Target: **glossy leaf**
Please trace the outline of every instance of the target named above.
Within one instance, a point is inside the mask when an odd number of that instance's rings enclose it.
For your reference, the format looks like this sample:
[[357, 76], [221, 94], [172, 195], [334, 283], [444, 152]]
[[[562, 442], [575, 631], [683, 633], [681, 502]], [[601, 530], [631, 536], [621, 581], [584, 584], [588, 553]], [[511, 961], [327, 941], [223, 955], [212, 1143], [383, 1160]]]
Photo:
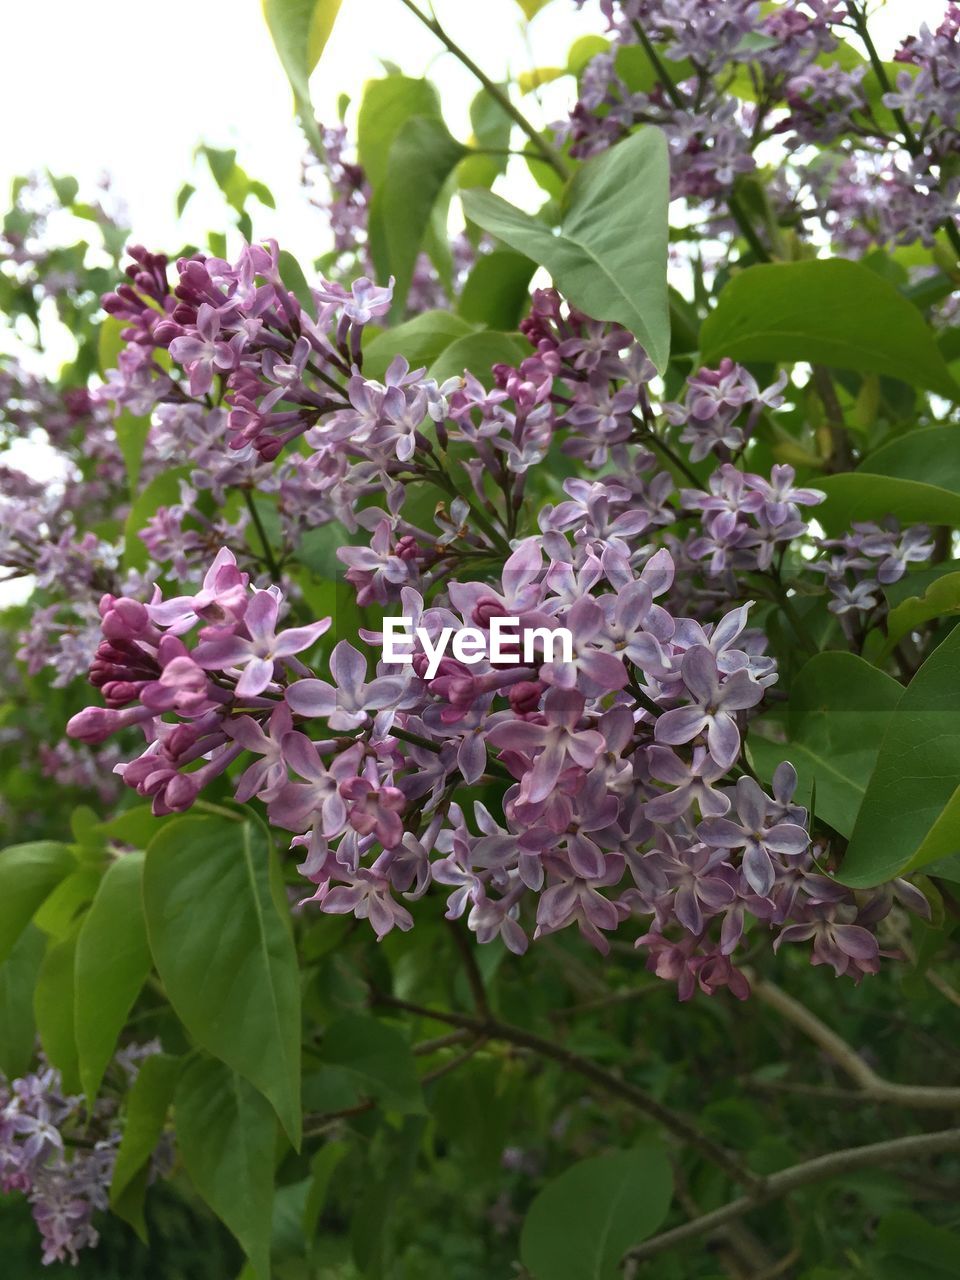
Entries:
[[67, 845], [51, 841], [40, 841], [8, 847], [0, 852], [0, 963], [6, 960], [19, 937], [42, 904], [57, 886], [76, 866], [76, 860]]
[[110, 865], [81, 927], [77, 943], [75, 970], [75, 1027], [81, 1082], [88, 1099], [94, 1099], [120, 1033], [151, 967], [142, 902], [141, 884], [144, 855], [138, 851], [124, 855]]
[[532, 1202], [523, 1224], [520, 1245], [522, 1263], [537, 1280], [616, 1280], [621, 1275], [620, 1260], [627, 1249], [651, 1235], [665, 1219], [672, 1197], [672, 1172], [668, 1159], [659, 1147], [648, 1145], [579, 1161], [546, 1185]]
[[786, 743], [771, 742], [752, 730], [747, 742], [760, 778], [769, 783], [776, 766], [786, 759], [795, 766], [799, 780], [797, 800], [808, 807], [815, 786], [816, 814], [845, 837], [851, 834], [877, 756], [882, 735], [904, 689], [898, 682], [863, 659], [849, 653], [829, 652], [816, 655], [805, 664], [793, 682], [788, 712]]
[[669, 317], [666, 280], [668, 165], [666, 144], [660, 131], [649, 126], [581, 165], [565, 191], [560, 234], [491, 193], [477, 190], [463, 194], [466, 216], [503, 242], [547, 269], [568, 301], [596, 319], [618, 322], [633, 332], [659, 369], [664, 369], [669, 353]]
[[268, 1280], [274, 1180], [275, 1115], [267, 1102], [244, 1078], [220, 1062], [205, 1057], [191, 1062], [181, 1077], [175, 1093], [175, 1119], [178, 1145], [185, 1169], [197, 1191], [240, 1242], [260, 1280]]
[[273, 1104], [293, 1143], [300, 1144], [300, 1015], [299, 974], [288, 922], [280, 912], [271, 884], [271, 850], [260, 826], [209, 817], [186, 817], [169, 824], [148, 847], [144, 871], [143, 894], [151, 953], [171, 1004], [195, 1042], [251, 1081]]
[[955, 628], [925, 661], [902, 696], [883, 737], [879, 753], [840, 872], [843, 882], [856, 887], [875, 885], [893, 877], [907, 867], [915, 868], [944, 856], [942, 830], [935, 851], [923, 845], [954, 794], [960, 778], [960, 628]]
[[141, 1064], [136, 1078], [126, 1098], [123, 1134], [117, 1153], [109, 1194], [111, 1209], [130, 1224], [145, 1241], [147, 1236], [143, 1212], [143, 1203], [149, 1175], [149, 1162], [160, 1139], [182, 1066], [182, 1060], [176, 1056], [160, 1053], [147, 1058]]
[[847, 259], [819, 259], [810, 261], [755, 265], [733, 276], [721, 292], [716, 307], [705, 320], [701, 335], [703, 364], [714, 367], [724, 355], [739, 361], [809, 361], [865, 373], [880, 373], [953, 397], [960, 397], [960, 391], [938, 349], [934, 334], [919, 311], [891, 284], [869, 269]]

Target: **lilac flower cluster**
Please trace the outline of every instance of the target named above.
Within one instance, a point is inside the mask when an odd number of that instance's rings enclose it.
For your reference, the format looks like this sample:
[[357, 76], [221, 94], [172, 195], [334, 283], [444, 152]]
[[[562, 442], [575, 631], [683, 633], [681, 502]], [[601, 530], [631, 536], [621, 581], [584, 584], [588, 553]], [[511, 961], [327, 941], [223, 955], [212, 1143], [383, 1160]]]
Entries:
[[849, 639], [861, 639], [868, 617], [884, 608], [882, 588], [900, 580], [908, 570], [908, 566], [929, 560], [935, 549], [927, 526], [918, 525], [901, 532], [896, 521], [890, 518], [883, 527], [871, 522], [854, 523], [852, 530], [839, 539], [822, 539], [820, 546], [828, 554], [813, 567], [823, 573], [832, 597], [828, 607], [840, 620]]
[[[94, 1215], [108, 1208], [108, 1193], [121, 1134], [118, 1093], [103, 1093], [88, 1111], [82, 1097], [64, 1093], [60, 1073], [41, 1060], [37, 1070], [9, 1082], [0, 1072], [0, 1193], [22, 1193], [29, 1201], [41, 1240], [43, 1265], [68, 1262], [76, 1264], [80, 1250], [96, 1246], [99, 1236], [93, 1223]], [[117, 1054], [112, 1069], [123, 1092], [133, 1084], [143, 1059], [160, 1049], [157, 1042], [128, 1046]], [[166, 1171], [167, 1155], [162, 1143], [152, 1162], [153, 1177]]]
[[[99, 602], [103, 638], [90, 674], [107, 703], [74, 716], [68, 732], [91, 744], [138, 725], [146, 748], [116, 771], [162, 814], [189, 809], [203, 787], [228, 777], [239, 801], [261, 800], [272, 823], [291, 832], [319, 909], [369, 919], [378, 937], [414, 922], [407, 904], [437, 885], [483, 943], [498, 937], [518, 953], [534, 938], [574, 925], [602, 952], [610, 933], [637, 917], [647, 921], [639, 940], [656, 972], [679, 981], [681, 993], [746, 988], [734, 961], [748, 920], [762, 921], [784, 938], [811, 937], [816, 958], [856, 977], [877, 967], [878, 897], [861, 900], [819, 872], [790, 767], [781, 768], [768, 795], [751, 775], [743, 754], [743, 735], [778, 673], [732, 569], [782, 591], [773, 560], [808, 535], [803, 510], [822, 499], [780, 464], [766, 477], [741, 467], [756, 423], [782, 403], [783, 377], [765, 390], [732, 362], [693, 372], [678, 402], [655, 407], [652, 364], [627, 330], [583, 317], [551, 290], [539, 291], [521, 327], [533, 350], [517, 367], [496, 366], [492, 390], [468, 372], [441, 385], [397, 357], [381, 383], [363, 374], [362, 327], [390, 306], [390, 292], [361, 279], [350, 288], [322, 283], [311, 314], [281, 285], [276, 247], [246, 249], [236, 265], [201, 258], [184, 261], [164, 321], [146, 320], [151, 342], [168, 346], [174, 365], [155, 371], [173, 405], [222, 393], [227, 438], [236, 452], [253, 448], [265, 465], [291, 445], [308, 487], [363, 542], [337, 550], [360, 605], [396, 609], [434, 643], [445, 629], [475, 628], [488, 643], [492, 619], [515, 618], [534, 655], [470, 666], [446, 654], [433, 672], [419, 640], [408, 664], [384, 661], [379, 630], [360, 630], [371, 655], [340, 639], [321, 678], [308, 656], [331, 620], [279, 619], [298, 604], [277, 582], [258, 590], [230, 550], [220, 550], [195, 594], [139, 600], [109, 593]], [[563, 482], [563, 500], [528, 509], [528, 484], [556, 444], [595, 474]], [[420, 481], [448, 493], [427, 530], [405, 517]], [[680, 454], [687, 445], [691, 462], [716, 454], [721, 464], [703, 485]], [[543, 631], [569, 629], [570, 657], [546, 651]], [[660, 459], [685, 470], [695, 487], [680, 489]], [[483, 789], [471, 812], [459, 802], [464, 785]]]
[[[580, 99], [559, 135], [569, 137], [573, 154], [586, 156], [608, 147], [637, 123], [653, 122], [663, 127], [670, 145], [673, 195], [705, 200], [728, 195], [737, 176], [754, 171], [753, 149], [774, 123], [766, 119], [773, 105], [790, 97], [796, 120], [813, 121], [821, 133], [827, 109], [837, 110], [835, 99], [851, 95], [850, 85], [823, 79], [813, 64], [823, 51], [836, 46], [832, 25], [844, 16], [840, 0], [814, 4], [788, 3], [763, 16], [753, 0], [723, 0], [705, 5], [698, 0], [604, 0], [602, 7], [613, 35], [612, 48], [593, 59], [582, 76]], [[651, 88], [630, 90], [618, 53], [623, 48], [647, 53], [653, 80]], [[745, 80], [753, 88], [738, 101], [735, 88]]]
[[[670, 146], [673, 194], [706, 204], [722, 218], [738, 177], [757, 170], [756, 148], [771, 138], [779, 141], [785, 162], [766, 190], [778, 216], [804, 233], [821, 223], [842, 251], [859, 252], [876, 244], [934, 242], [935, 231], [955, 214], [960, 182], [952, 170], [957, 147], [960, 8], [951, 2], [940, 26], [906, 39], [896, 57], [903, 67], [892, 90], [873, 103], [867, 90], [868, 64], [839, 39], [847, 28], [861, 33], [862, 7], [843, 0], [788, 0], [767, 12], [751, 0], [602, 0], [613, 43], [589, 63], [580, 77], [580, 97], [568, 120], [556, 128], [575, 156], [588, 156], [611, 146], [638, 124], [653, 122], [664, 128]], [[832, 147], [831, 164], [810, 156], [810, 144]]]

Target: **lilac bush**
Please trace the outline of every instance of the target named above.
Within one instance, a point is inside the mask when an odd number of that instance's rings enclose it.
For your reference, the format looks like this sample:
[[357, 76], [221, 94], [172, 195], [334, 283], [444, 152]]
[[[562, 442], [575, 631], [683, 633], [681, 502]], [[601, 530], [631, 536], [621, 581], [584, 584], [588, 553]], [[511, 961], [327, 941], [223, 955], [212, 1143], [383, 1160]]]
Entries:
[[[726, 1224], [829, 1173], [954, 1151], [957, 1132], [905, 1133], [870, 1147], [837, 1123], [826, 1163], [808, 1160], [810, 1117], [751, 1111], [763, 1089], [818, 1097], [950, 1109], [959, 1100], [932, 1060], [909, 1086], [877, 1073], [909, 1071], [868, 1020], [909, 982], [959, 1003], [945, 965], [956, 910], [960, 482], [957, 177], [960, 9], [912, 35], [884, 62], [859, 0], [600, 0], [602, 34], [576, 42], [567, 65], [496, 83], [416, 0], [398, 0], [479, 82], [466, 142], [450, 134], [434, 87], [391, 66], [331, 128], [314, 119], [306, 84], [339, 5], [263, 4], [305, 134], [304, 193], [327, 231], [328, 253], [309, 264], [256, 233], [247, 200], [273, 201], [228, 152], [202, 149], [237, 225], [175, 255], [144, 247], [65, 179], [21, 184], [1, 242], [13, 322], [34, 321], [52, 298], [77, 338], [77, 358], [56, 384], [30, 373], [27, 357], [0, 365], [2, 444], [44, 440], [58, 467], [49, 485], [2, 461], [0, 561], [27, 595], [1, 634], [10, 699], [0, 720], [0, 752], [18, 756], [0, 815], [16, 843], [0, 855], [0, 1010], [13, 1029], [0, 1055], [0, 1186], [29, 1200], [48, 1263], [95, 1245], [107, 1207], [143, 1233], [146, 1184], [170, 1167], [236, 1238], [258, 1280], [290, 1258], [309, 1268], [321, 1218], [335, 1238], [358, 1202], [348, 1263], [364, 1276], [394, 1275], [389, 1203], [409, 1181], [426, 1188], [403, 1276], [490, 1275], [432, 1241], [424, 1221], [471, 1213], [481, 1184], [488, 1255], [539, 1280], [585, 1280], [573, 1229], [615, 1241], [590, 1275], [634, 1274], [660, 1251], [689, 1250], [649, 1276], [716, 1274], [714, 1254], [683, 1243], [715, 1234], [729, 1275], [809, 1272], [861, 1246], [852, 1229], [806, 1230], [785, 1255], [773, 1220], [738, 1233]], [[685, 1223], [654, 1235], [670, 1211], [674, 1173], [659, 1146], [590, 1154], [623, 1144], [618, 1106], [628, 1106], [668, 1134]], [[105, 260], [51, 248], [56, 205], [99, 228]], [[767, 1010], [819, 1046], [814, 1080], [792, 1081], [797, 1046], [781, 1035], [769, 1064]], [[686, 1006], [681, 1014], [636, 1023], [625, 1005], [663, 989]], [[864, 1265], [892, 1275], [903, 1222], [880, 1227]], [[565, 75], [570, 93], [559, 122], [527, 92]], [[532, 212], [507, 201], [522, 166], [544, 199]], [[679, 1074], [672, 1046], [703, 1040], [701, 1071]], [[509, 1130], [509, 1097], [523, 1083], [525, 1148]], [[532, 1194], [557, 1152], [586, 1158]], [[764, 1148], [753, 1130], [790, 1133], [791, 1154]], [[143, 1020], [158, 1034], [136, 1088]], [[612, 1100], [610, 1116], [584, 1096], [585, 1084]], [[43, 790], [69, 795], [61, 824]], [[849, 1045], [828, 1024], [834, 1011], [852, 1027]]]

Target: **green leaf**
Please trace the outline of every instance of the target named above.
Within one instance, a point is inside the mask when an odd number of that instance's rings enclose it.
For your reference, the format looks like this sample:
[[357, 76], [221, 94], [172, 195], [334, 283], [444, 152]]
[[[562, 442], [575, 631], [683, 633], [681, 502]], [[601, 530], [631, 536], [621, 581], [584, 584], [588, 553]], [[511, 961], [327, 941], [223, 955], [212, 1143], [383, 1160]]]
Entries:
[[137, 417], [124, 408], [113, 421], [119, 447], [125, 463], [130, 494], [134, 497], [137, 489], [143, 453], [150, 427], [149, 416]]
[[105, 378], [110, 371], [117, 368], [119, 354], [127, 344], [121, 336], [123, 329], [127, 327], [126, 323], [111, 315], [107, 315], [100, 325], [97, 336], [98, 368], [101, 376]]
[[517, 74], [517, 85], [521, 94], [525, 95], [533, 92], [539, 88], [560, 78], [568, 73], [568, 69], [560, 66], [543, 66], [521, 71]]
[[149, 554], [146, 546], [138, 535], [159, 508], [177, 504], [180, 499], [180, 481], [189, 479], [191, 469], [187, 467], [179, 467], [161, 471], [133, 501], [125, 523], [124, 537], [123, 570], [136, 569], [145, 570], [149, 559]]
[[453, 376], [461, 376], [465, 370], [469, 370], [486, 386], [492, 386], [492, 366], [497, 363], [505, 363], [516, 366], [524, 357], [525, 353], [518, 342], [510, 335], [489, 330], [472, 333], [451, 343], [429, 369], [429, 375], [440, 383]]
[[928, 622], [938, 618], [960, 613], [960, 572], [950, 572], [933, 581], [923, 596], [911, 596], [890, 611], [887, 621], [887, 639], [883, 654], [889, 653], [903, 636], [921, 627]]
[[653, 1144], [630, 1150], [580, 1160], [546, 1185], [532, 1202], [523, 1224], [520, 1243], [521, 1260], [537, 1280], [619, 1280], [622, 1254], [652, 1234], [666, 1217], [672, 1197], [672, 1170], [664, 1152]]
[[703, 364], [714, 366], [724, 356], [741, 361], [808, 361], [865, 373], [881, 373], [953, 398], [960, 397], [960, 387], [953, 379], [937, 347], [934, 334], [916, 308], [891, 284], [863, 265], [844, 259], [821, 259], [810, 261], [755, 265], [735, 275], [722, 290], [715, 309], [704, 322], [701, 334]]
[[516, 0], [523, 12], [525, 17], [529, 22], [550, 0]]
[[268, 1280], [274, 1185], [274, 1157], [276, 1123], [273, 1112], [261, 1096], [244, 1078], [220, 1062], [201, 1058], [186, 1067], [175, 1092], [175, 1119], [178, 1145], [186, 1171], [200, 1196], [238, 1239], [260, 1280]]
[[888, 724], [838, 878], [852, 887], [872, 886], [944, 856], [942, 828], [933, 848], [924, 843], [955, 794], [960, 776], [960, 628], [955, 628], [926, 660], [905, 691]]
[[434, 208], [449, 174], [466, 153], [466, 149], [450, 135], [442, 120], [427, 116], [416, 116], [404, 122], [391, 144], [383, 181], [374, 188], [369, 221], [370, 247], [378, 279], [395, 276], [393, 315], [403, 315], [415, 264]]
[[422, 313], [408, 321], [378, 334], [363, 346], [364, 376], [382, 380], [389, 365], [397, 354], [404, 356], [412, 368], [432, 365], [446, 348], [457, 339], [473, 332], [472, 325], [460, 317], [447, 311], [431, 310]]
[[458, 310], [466, 320], [497, 330], [515, 330], [529, 301], [529, 284], [537, 265], [527, 257], [509, 250], [496, 250], [478, 258], [465, 283], [459, 299]]
[[322, 1059], [329, 1064], [346, 1070], [362, 1096], [376, 1099], [388, 1110], [417, 1114], [424, 1110], [422, 1093], [409, 1044], [399, 1031], [376, 1018], [350, 1014], [339, 1019], [329, 1027], [324, 1037], [321, 1052]]
[[317, 1225], [323, 1209], [332, 1176], [337, 1166], [349, 1150], [349, 1144], [342, 1141], [327, 1141], [313, 1156], [310, 1163], [311, 1179], [302, 1218], [302, 1228], [305, 1238], [309, 1241], [314, 1241], [317, 1236]]
[[799, 773], [798, 800], [808, 805], [815, 786], [816, 814], [842, 835], [850, 836], [877, 757], [881, 737], [904, 689], [898, 682], [861, 658], [849, 653], [827, 652], [813, 656], [795, 677], [788, 706], [787, 743], [772, 743], [752, 731], [747, 742], [761, 779], [769, 782], [778, 764], [787, 759]]
[[112, 1211], [129, 1223], [143, 1240], [148, 1239], [143, 1210], [150, 1160], [163, 1132], [167, 1114], [182, 1065], [180, 1057], [159, 1053], [144, 1060], [126, 1099], [123, 1132], [114, 1167], [110, 1189], [110, 1204]]
[[44, 1052], [51, 1063], [62, 1073], [64, 1092], [69, 1093], [79, 1092], [80, 1084], [77, 1049], [74, 1030], [74, 969], [77, 937], [75, 933], [66, 940], [50, 945], [41, 963], [34, 993], [34, 1011], [37, 1029]]
[[139, 851], [126, 854], [113, 862], [102, 879], [95, 898], [81, 926], [77, 944], [75, 972], [75, 1028], [81, 1083], [90, 1102], [96, 1096], [105, 1070], [115, 1050], [119, 1034], [149, 972], [151, 963], [142, 903], [141, 884], [144, 854]]
[[262, 0], [263, 12], [281, 62], [293, 90], [296, 108], [309, 139], [321, 155], [323, 148], [310, 99], [309, 78], [319, 61], [332, 30], [340, 8], [341, 0]]
[[855, 520], [882, 519], [892, 514], [905, 524], [919, 521], [955, 525], [960, 524], [960, 427], [934, 427], [910, 432], [875, 450], [853, 472], [827, 477], [817, 483], [827, 495], [827, 501], [817, 509], [817, 517], [828, 531], [844, 528]]
[[366, 86], [360, 108], [357, 127], [358, 157], [374, 193], [385, 179], [390, 151], [393, 141], [405, 123], [413, 117], [423, 116], [441, 119], [440, 104], [436, 89], [428, 80], [393, 75], [379, 80], [370, 81]]
[[669, 319], [666, 276], [667, 235], [668, 163], [666, 144], [661, 131], [648, 126], [581, 166], [566, 188], [560, 230], [556, 235], [544, 224], [491, 193], [477, 189], [463, 195], [466, 216], [511, 247], [548, 269], [558, 288], [572, 304], [598, 320], [618, 322], [634, 333], [661, 372], [669, 356]]
[[9, 955], [0, 967], [0, 1070], [10, 1081], [25, 1074], [34, 1058], [35, 1048], [35, 1021], [33, 1005], [33, 994], [45, 948], [43, 934], [29, 923], [21, 934]]
[[286, 288], [293, 293], [308, 313], [312, 313], [315, 305], [312, 293], [301, 266], [293, 254], [286, 250], [281, 250], [279, 254], [278, 265], [280, 276]]
[[153, 958], [171, 1004], [195, 1042], [247, 1078], [270, 1100], [295, 1146], [299, 1145], [301, 1125], [300, 1090], [300, 999], [297, 961], [288, 923], [279, 910], [271, 886], [271, 848], [260, 826], [208, 817], [187, 817], [173, 822], [157, 835], [147, 850], [143, 886], [148, 935]]
[[903, 1210], [896, 1210], [885, 1215], [878, 1224], [877, 1237], [882, 1253], [871, 1270], [879, 1280], [950, 1280], [957, 1275], [957, 1259], [960, 1254], [960, 1235], [932, 1222], [925, 1216]]
[[509, 147], [514, 123], [497, 98], [485, 89], [481, 89], [470, 104], [470, 119], [473, 132], [469, 142], [470, 147], [485, 148], [502, 154], [470, 154], [461, 162], [457, 171], [457, 182], [460, 187], [491, 186], [496, 177], [505, 172], [509, 156], [505, 153]]
[[610, 41], [602, 36], [591, 34], [587, 34], [577, 38], [569, 48], [567, 63], [567, 71], [578, 77], [592, 60], [600, 54], [608, 52], [610, 48]]
[[6, 960], [19, 937], [44, 901], [57, 886], [76, 866], [76, 861], [68, 846], [51, 840], [8, 847], [0, 852], [0, 963]]

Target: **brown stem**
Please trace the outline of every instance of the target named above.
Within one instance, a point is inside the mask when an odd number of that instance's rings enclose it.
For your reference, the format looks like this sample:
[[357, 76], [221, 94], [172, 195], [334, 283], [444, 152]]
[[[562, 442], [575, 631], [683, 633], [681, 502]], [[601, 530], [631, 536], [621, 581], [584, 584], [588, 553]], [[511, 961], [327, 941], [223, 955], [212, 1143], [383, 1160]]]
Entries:
[[474, 76], [484, 88], [523, 131], [540, 154], [541, 158], [550, 165], [562, 180], [566, 181], [570, 175], [561, 154], [545, 140], [512, 102], [502, 88], [489, 78], [469, 56], [447, 33], [438, 21], [421, 10], [410, 0], [401, 0], [407, 9], [417, 17]]
[[762, 1180], [743, 1165], [725, 1149], [685, 1118], [638, 1087], [563, 1046], [522, 1028], [492, 1018], [482, 1018], [423, 1006], [374, 991], [371, 995], [372, 1003], [471, 1030], [478, 1036], [515, 1044], [556, 1063], [587, 1080], [657, 1121], [676, 1136], [698, 1150], [736, 1182], [752, 1188], [761, 1185]]
[[818, 1045], [858, 1086], [861, 1095], [876, 1101], [932, 1109], [960, 1109], [960, 1088], [901, 1084], [889, 1081], [877, 1074], [856, 1052], [852, 1047], [805, 1006], [771, 982], [753, 977], [751, 983], [753, 993]]
[[650, 1239], [628, 1251], [622, 1261], [626, 1280], [634, 1280], [640, 1262], [703, 1235], [716, 1231], [761, 1205], [783, 1197], [804, 1186], [857, 1169], [894, 1163], [904, 1160], [960, 1149], [960, 1127], [840, 1150], [797, 1164], [761, 1180], [758, 1188], [718, 1209]]
[[826, 469], [830, 473], [851, 470], [854, 464], [847, 428], [844, 423], [843, 413], [830, 374], [823, 366], [813, 365], [813, 383], [825, 411], [831, 442], [831, 452]]

